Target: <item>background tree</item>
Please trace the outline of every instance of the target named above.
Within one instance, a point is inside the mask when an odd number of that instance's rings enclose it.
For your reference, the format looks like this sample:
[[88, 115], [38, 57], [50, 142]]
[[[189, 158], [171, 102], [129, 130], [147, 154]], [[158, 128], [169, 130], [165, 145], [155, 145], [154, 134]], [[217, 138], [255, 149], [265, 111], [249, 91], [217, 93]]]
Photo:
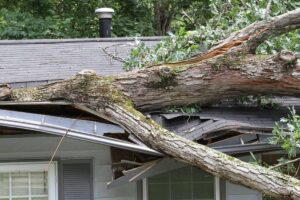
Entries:
[[[97, 37], [98, 21], [94, 13], [95, 8], [105, 6], [114, 8], [116, 12], [114, 16], [113, 25], [113, 36], [135, 36], [168, 35], [169, 32], [178, 33], [179, 28], [186, 30], [207, 30], [211, 34], [204, 34], [206, 41], [215, 41], [214, 35], [225, 37], [223, 30], [230, 32], [234, 29], [240, 28], [264, 16], [264, 10], [268, 1], [266, 0], [243, 0], [239, 1], [235, 0], [174, 0], [170, 1], [154, 0], [130, 0], [126, 1], [118, 0], [91, 0], [87, 1], [65, 0], [2, 0], [0, 3], [0, 38], [7, 39], [42, 38], [67, 38], [90, 37]], [[292, 9], [300, 3], [295, 0], [274, 0], [272, 6], [271, 15], [276, 15]]]
[[[167, 1], [162, 4], [158, 1], [146, 0], [130, 0], [126, 1], [120, 0], [95, 0], [83, 1], [71, 0], [67, 1], [63, 0], [4, 0], [0, 2], [0, 39], [22, 39], [27, 38], [31, 39], [38, 38], [69, 38], [94, 37], [98, 37], [98, 21], [94, 13], [95, 8], [100, 7], [111, 7], [116, 10], [113, 21], [113, 36], [140, 36], [165, 35], [170, 31], [174, 31], [180, 26], [185, 26], [189, 28], [195, 28], [194, 24], [197, 24], [199, 20], [209, 17], [211, 13], [208, 6], [208, 1], [183, 0]], [[187, 19], [191, 18], [183, 15], [183, 11], [194, 17], [193, 22]], [[197, 12], [200, 13], [196, 19], [195, 15]]]

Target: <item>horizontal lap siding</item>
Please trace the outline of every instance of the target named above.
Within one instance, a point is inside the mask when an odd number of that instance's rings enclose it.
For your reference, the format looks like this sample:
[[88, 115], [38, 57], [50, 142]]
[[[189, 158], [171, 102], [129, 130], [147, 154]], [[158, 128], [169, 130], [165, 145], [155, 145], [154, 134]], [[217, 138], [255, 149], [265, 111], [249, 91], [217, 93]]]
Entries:
[[[226, 200], [262, 200], [262, 194], [254, 190], [238, 185], [227, 182], [226, 183]], [[249, 156], [243, 156], [238, 158], [245, 162], [249, 162], [251, 161], [251, 157]], [[260, 155], [256, 155], [256, 159], [259, 159]]]
[[[110, 168], [111, 164], [110, 151], [108, 147], [91, 143], [70, 139], [66, 139], [63, 144], [56, 157], [58, 159], [64, 160], [79, 159], [93, 159], [94, 179], [93, 181], [94, 185], [94, 200], [136, 200], [137, 191], [135, 183], [128, 184], [120, 187], [108, 190], [106, 187], [106, 183], [111, 180], [112, 174]], [[5, 138], [0, 138], [0, 159], [3, 162], [12, 161], [37, 160], [41, 159], [45, 160], [46, 157], [48, 161], [60, 138], [42, 136], [44, 137], [16, 138], [11, 139]]]
[[233, 184], [227, 182], [226, 185], [226, 200], [260, 200], [262, 199], [262, 195], [258, 192], [241, 186]]

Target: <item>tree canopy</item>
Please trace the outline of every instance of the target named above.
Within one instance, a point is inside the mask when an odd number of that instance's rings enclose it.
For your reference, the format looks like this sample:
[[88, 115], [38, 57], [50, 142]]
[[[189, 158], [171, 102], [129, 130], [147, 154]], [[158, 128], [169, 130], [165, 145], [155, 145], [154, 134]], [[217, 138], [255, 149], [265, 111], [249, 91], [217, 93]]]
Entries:
[[[229, 33], [264, 17], [264, 13], [268, 0], [244, 0], [240, 1], [234, 0], [165, 0], [131, 0], [127, 1], [117, 0], [97, 0], [81, 1], [71, 0], [67, 1], [61, 0], [2, 0], [0, 4], [0, 39], [15, 39], [58, 38], [67, 38], [98, 37], [98, 21], [94, 13], [96, 7], [111, 7], [116, 10], [113, 20], [113, 36], [138, 36], [167, 35], [171, 33], [182, 35], [182, 31], [198, 30], [199, 34], [199, 40], [204, 41], [209, 44], [213, 43], [218, 39], [223, 38]], [[295, 8], [299, 6], [299, 2], [295, 0], [274, 0], [271, 8], [270, 15], [274, 16]], [[288, 42], [293, 43], [293, 37], [290, 41], [285, 40], [284, 43]]]
[[[209, 8], [208, 1], [179, 0], [173, 1], [147, 0], [140, 1], [136, 0], [122, 1], [124, 0], [95, 0], [83, 1], [71, 0], [67, 1], [61, 0], [4, 0], [0, 2], [0, 39], [22, 39], [26, 38], [30, 39], [39, 38], [69, 38], [94, 37], [98, 37], [98, 20], [94, 13], [95, 9], [99, 7], [112, 7], [115, 11], [113, 22], [113, 36], [137, 36], [165, 35], [168, 31], [172, 31], [179, 26], [187, 26], [189, 29], [194, 28], [194, 23], [189, 22], [186, 17], [182, 18], [182, 11], [189, 13], [198, 22], [204, 23], [211, 13]], [[168, 24], [163, 33], [159, 27], [158, 23], [163, 23], [167, 20]], [[201, 15], [195, 15], [200, 11]]]

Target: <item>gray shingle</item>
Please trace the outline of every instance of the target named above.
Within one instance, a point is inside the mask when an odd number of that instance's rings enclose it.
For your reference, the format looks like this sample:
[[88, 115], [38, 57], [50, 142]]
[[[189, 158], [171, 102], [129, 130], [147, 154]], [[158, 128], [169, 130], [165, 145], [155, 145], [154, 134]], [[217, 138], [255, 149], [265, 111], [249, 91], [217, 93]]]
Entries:
[[[100, 46], [104, 47], [113, 46], [112, 48], [109, 48], [110, 53], [113, 53], [120, 57], [125, 58], [128, 54], [131, 47], [129, 43], [134, 44], [134, 38], [110, 38], [108, 39], [78, 39], [56, 40], [30, 40], [8, 41], [0, 41], [0, 71], [1, 75], [0, 79], [0, 83], [9, 83], [13, 86], [21, 86], [41, 84], [49, 81], [63, 79], [73, 75], [77, 72], [83, 69], [91, 69], [102, 75], [115, 74], [123, 72], [122, 65], [120, 62], [113, 60], [103, 52]], [[151, 37], [147, 38], [141, 38], [148, 46], [152, 46], [162, 39], [159, 37]]]

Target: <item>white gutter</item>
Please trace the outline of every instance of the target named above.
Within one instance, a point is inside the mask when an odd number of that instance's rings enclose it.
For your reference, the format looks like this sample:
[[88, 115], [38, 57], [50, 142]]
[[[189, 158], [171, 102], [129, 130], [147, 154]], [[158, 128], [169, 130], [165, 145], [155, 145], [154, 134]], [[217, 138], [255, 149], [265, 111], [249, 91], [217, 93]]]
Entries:
[[[22, 129], [63, 136], [68, 131], [67, 137], [73, 138], [90, 142], [101, 144], [118, 148], [130, 150], [134, 151], [153, 155], [162, 156], [162, 154], [144, 145], [136, 144], [121, 140], [105, 136], [104, 133], [125, 133], [124, 129], [117, 125], [97, 122], [84, 120], [78, 120], [69, 118], [59, 117], [15, 111], [7, 110], [0, 109], [0, 126]], [[71, 127], [71, 124], [75, 121], [76, 121], [75, 125]]]

